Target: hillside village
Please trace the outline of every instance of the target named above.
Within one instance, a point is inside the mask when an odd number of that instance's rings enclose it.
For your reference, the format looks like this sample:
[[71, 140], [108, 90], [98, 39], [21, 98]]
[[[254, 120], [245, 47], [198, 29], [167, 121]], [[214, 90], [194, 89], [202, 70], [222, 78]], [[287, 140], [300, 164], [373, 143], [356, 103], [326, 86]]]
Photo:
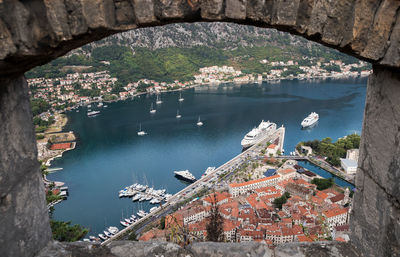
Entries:
[[287, 62], [270, 62], [267, 60], [260, 60], [260, 63], [264, 64], [269, 71], [261, 74], [247, 74], [230, 66], [213, 66], [200, 68], [199, 73], [195, 75], [193, 80], [182, 82], [177, 80], [172, 83], [160, 82], [148, 79], [144, 79], [121, 86], [117, 87], [117, 78], [111, 76], [107, 70], [97, 72], [81, 73], [76, 72], [68, 74], [64, 77], [54, 78], [36, 78], [28, 79], [28, 84], [31, 90], [31, 94], [32, 98], [45, 100], [50, 103], [53, 110], [68, 110], [78, 105], [87, 104], [98, 101], [122, 100], [143, 93], [157, 93], [170, 90], [182, 89], [198, 85], [226, 83], [228, 82], [241, 83], [246, 83], [266, 81], [276, 81], [282, 79], [299, 79], [326, 78], [330, 77], [334, 78], [347, 77], [366, 76], [371, 74], [366, 62], [359, 61], [359, 63], [345, 64], [339, 60], [334, 60], [324, 63], [316, 61], [311, 61], [312, 65], [306, 66], [300, 66], [297, 61], [290, 60]]

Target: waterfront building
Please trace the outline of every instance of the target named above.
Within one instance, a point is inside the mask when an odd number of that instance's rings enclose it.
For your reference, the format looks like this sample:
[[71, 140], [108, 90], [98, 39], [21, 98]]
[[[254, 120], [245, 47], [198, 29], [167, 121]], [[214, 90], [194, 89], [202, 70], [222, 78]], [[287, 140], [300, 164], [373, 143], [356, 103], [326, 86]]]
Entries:
[[280, 175], [275, 175], [273, 176], [259, 179], [241, 183], [235, 183], [229, 184], [229, 193], [234, 197], [239, 196], [237, 195], [245, 194], [250, 191], [263, 187], [272, 186], [276, 185], [279, 181], [280, 177]]
[[286, 180], [291, 178], [295, 178], [297, 175], [296, 170], [291, 168], [287, 168], [287, 169], [278, 170], [277, 173], [278, 174], [280, 175], [280, 180], [283, 181], [281, 180]]
[[230, 198], [230, 194], [226, 192], [221, 193], [217, 192], [214, 193], [207, 196], [203, 199], [203, 206], [211, 206], [214, 201], [215, 201], [216, 204], [219, 205], [227, 203], [229, 198]]
[[355, 160], [349, 159], [345, 159], [341, 158], [340, 160], [341, 162], [341, 166], [346, 173], [349, 174], [355, 174], [357, 170], [357, 162]]
[[323, 215], [326, 219], [326, 221], [332, 231], [334, 227], [339, 226], [345, 225], [347, 222], [348, 208], [336, 208], [323, 212]]

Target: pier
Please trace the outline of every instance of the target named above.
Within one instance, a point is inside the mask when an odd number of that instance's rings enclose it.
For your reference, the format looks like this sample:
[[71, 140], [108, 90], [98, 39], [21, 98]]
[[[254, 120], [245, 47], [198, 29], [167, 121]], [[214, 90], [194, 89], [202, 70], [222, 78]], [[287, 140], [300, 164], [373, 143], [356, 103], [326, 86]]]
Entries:
[[107, 245], [115, 240], [121, 239], [127, 235], [131, 231], [140, 231], [145, 226], [156, 219], [164, 215], [171, 213], [175, 204], [190, 198], [192, 197], [205, 186], [211, 189], [214, 185], [210, 183], [217, 181], [218, 177], [222, 175], [225, 177], [231, 175], [235, 169], [237, 167], [250, 156], [254, 157], [259, 156], [260, 149], [264, 147], [267, 142], [275, 142], [278, 140], [280, 149], [283, 150], [285, 127], [281, 126], [270, 135], [267, 135], [258, 140], [255, 144], [242, 152], [207, 175], [202, 177], [193, 183], [184, 188], [170, 197], [164, 205], [162, 205], [152, 212], [134, 222], [130, 225], [124, 228], [110, 238], [100, 243], [103, 245]]

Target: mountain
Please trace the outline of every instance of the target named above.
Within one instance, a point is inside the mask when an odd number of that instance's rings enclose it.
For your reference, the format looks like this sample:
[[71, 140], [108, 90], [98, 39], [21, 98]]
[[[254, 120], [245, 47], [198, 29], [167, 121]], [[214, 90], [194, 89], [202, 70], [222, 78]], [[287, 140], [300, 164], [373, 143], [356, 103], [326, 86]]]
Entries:
[[88, 52], [93, 48], [106, 45], [117, 44], [131, 47], [133, 49], [139, 47], [148, 48], [153, 50], [163, 48], [173, 47], [184, 48], [190, 48], [194, 46], [203, 46], [217, 48], [225, 50], [232, 49], [239, 47], [246, 47], [265, 46], [270, 44], [277, 45], [282, 44], [287, 45], [287, 44], [305, 47], [310, 47], [316, 44], [299, 37], [271, 29], [261, 28], [250, 26], [227, 23], [222, 23], [214, 22], [212, 23], [190, 23], [172, 24], [159, 27], [141, 28], [117, 34], [82, 47], [84, 51]]

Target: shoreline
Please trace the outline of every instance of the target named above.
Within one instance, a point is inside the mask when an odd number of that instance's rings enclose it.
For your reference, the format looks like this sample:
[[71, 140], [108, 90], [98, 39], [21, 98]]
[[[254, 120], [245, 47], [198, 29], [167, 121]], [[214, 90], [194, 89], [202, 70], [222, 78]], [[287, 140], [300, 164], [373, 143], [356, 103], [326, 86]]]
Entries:
[[255, 80], [241, 81], [236, 81], [232, 80], [224, 81], [213, 82], [201, 83], [193, 84], [188, 86], [175, 89], [168, 90], [164, 90], [152, 92], [142, 92], [136, 93], [127, 97], [122, 98], [120, 97], [116, 99], [112, 100], [93, 100], [89, 102], [82, 104], [78, 104], [72, 107], [68, 107], [71, 109], [65, 109], [59, 113], [64, 113], [68, 111], [71, 111], [80, 107], [86, 106], [90, 104], [102, 102], [106, 103], [110, 103], [128, 100], [132, 99], [138, 96], [149, 94], [159, 94], [164, 93], [181, 91], [201, 86], [222, 85], [231, 83], [236, 84], [248, 84], [252, 83], [261, 84], [264, 82], [274, 82], [274, 84], [279, 84], [283, 80], [296, 80], [300, 81], [315, 80], [339, 79], [361, 78], [368, 77], [368, 75], [357, 74], [356, 76], [352, 75], [348, 75], [340, 74], [342, 75], [319, 76], [315, 76], [302, 78], [294, 77], [286, 77], [270, 79]]

